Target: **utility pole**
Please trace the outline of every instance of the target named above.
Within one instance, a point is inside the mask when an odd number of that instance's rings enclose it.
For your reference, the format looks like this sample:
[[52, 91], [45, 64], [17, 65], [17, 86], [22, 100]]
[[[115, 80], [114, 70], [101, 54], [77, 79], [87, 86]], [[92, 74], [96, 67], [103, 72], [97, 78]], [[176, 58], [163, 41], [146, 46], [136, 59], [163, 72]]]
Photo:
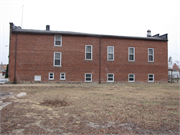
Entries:
[[23, 16], [24, 4], [22, 7], [22, 13], [21, 24], [21, 28], [22, 28]]

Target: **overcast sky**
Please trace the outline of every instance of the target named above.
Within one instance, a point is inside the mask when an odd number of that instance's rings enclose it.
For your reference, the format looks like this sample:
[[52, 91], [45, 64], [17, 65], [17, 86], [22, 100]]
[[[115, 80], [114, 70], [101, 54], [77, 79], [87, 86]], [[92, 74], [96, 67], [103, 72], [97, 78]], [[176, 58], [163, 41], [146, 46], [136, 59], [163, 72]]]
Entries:
[[[45, 30], [45, 25], [50, 25], [50, 30], [70, 31], [90, 33], [99, 34], [118, 35], [127, 36], [135, 36], [146, 37], [147, 31], [150, 28], [152, 35], [158, 34], [162, 35], [168, 33], [168, 55], [172, 57], [173, 61], [178, 60], [180, 63], [180, 0], [0, 0], [0, 61], [6, 64], [8, 63], [9, 41], [9, 22], [13, 22], [17, 26], [21, 26], [22, 21], [22, 29], [36, 29]], [[22, 17], [22, 10], [23, 12], [23, 20]]]

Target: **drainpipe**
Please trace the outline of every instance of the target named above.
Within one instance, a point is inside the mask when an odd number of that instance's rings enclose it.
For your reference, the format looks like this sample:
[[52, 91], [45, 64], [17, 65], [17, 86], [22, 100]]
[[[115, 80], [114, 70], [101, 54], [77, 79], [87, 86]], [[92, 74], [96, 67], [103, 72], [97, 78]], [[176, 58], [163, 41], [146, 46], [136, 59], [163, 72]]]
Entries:
[[99, 47], [99, 84], [101, 84], [101, 38], [100, 36]]
[[18, 83], [16, 81], [16, 61], [17, 49], [17, 32], [16, 34], [15, 47], [15, 59], [14, 72], [14, 84]]

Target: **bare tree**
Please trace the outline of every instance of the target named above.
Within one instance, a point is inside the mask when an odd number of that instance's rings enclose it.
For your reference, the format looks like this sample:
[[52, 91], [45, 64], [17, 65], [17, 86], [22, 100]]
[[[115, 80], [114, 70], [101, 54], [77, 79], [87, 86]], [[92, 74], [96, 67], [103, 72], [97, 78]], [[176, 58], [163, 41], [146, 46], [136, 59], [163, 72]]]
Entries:
[[170, 55], [168, 62], [168, 67], [172, 68], [173, 64], [172, 66], [173, 62], [172, 57]]

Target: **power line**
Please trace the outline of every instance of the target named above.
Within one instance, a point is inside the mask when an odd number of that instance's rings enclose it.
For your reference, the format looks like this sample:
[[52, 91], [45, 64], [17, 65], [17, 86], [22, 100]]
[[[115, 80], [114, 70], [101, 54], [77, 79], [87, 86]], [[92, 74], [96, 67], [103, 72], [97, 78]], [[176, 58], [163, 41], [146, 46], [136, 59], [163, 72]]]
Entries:
[[170, 52], [178, 56], [180, 55], [173, 53], [175, 52], [168, 51]]

